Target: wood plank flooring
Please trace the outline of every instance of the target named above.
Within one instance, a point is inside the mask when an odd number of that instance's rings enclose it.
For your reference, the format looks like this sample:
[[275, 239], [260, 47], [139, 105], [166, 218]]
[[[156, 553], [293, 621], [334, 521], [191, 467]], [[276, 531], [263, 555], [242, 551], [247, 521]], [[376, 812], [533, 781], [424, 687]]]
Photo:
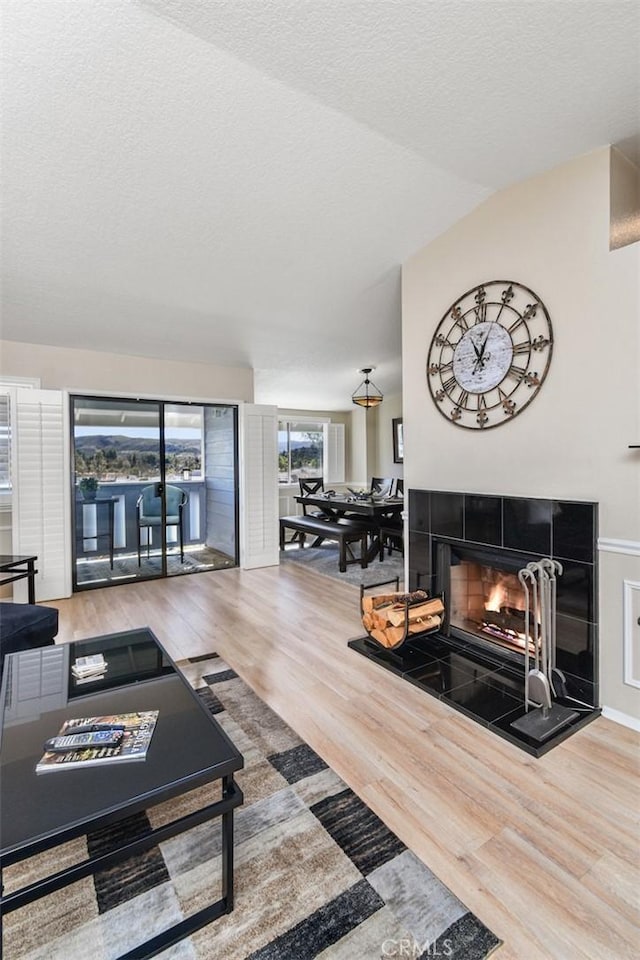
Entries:
[[350, 650], [345, 641], [360, 634], [357, 589], [292, 565], [248, 571], [228, 570], [87, 592], [59, 602], [60, 622], [59, 642], [148, 625], [175, 659], [217, 651], [285, 721], [303, 737], [435, 873], [505, 942], [495, 955], [500, 960], [618, 960], [640, 957], [639, 904], [640, 736], [602, 717], [538, 760]]

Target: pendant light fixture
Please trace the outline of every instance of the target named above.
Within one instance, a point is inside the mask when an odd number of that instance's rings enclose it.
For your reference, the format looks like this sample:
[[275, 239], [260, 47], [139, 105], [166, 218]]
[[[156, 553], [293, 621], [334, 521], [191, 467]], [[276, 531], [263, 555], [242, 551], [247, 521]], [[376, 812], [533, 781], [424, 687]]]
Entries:
[[369, 380], [369, 375], [376, 367], [370, 366], [361, 369], [359, 372], [365, 375], [365, 378], [352, 395], [352, 400], [354, 404], [366, 408], [378, 407], [383, 402], [383, 395], [377, 386]]

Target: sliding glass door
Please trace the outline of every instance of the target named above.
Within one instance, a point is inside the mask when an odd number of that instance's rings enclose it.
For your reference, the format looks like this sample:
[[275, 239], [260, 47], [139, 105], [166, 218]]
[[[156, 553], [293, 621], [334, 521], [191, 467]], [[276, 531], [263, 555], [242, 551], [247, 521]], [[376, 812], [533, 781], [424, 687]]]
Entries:
[[74, 590], [232, 566], [237, 564], [237, 414], [236, 407], [72, 396], [74, 500]]

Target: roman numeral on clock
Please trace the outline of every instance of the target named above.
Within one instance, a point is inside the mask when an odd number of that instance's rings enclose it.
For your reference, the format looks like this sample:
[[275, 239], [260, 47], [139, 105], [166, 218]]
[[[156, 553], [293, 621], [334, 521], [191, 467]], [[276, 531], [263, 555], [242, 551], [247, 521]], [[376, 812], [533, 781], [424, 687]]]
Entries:
[[456, 325], [460, 327], [463, 334], [469, 329], [469, 325], [467, 321], [460, 308], [456, 306], [451, 312], [451, 317], [454, 321], [454, 326]]
[[526, 367], [519, 367], [513, 363], [507, 372], [507, 376], [511, 376], [519, 382], [523, 380], [526, 374]]
[[486, 294], [485, 289], [481, 286], [477, 292], [475, 297], [476, 305], [474, 311], [476, 319], [476, 323], [480, 323], [486, 321], [487, 306], [485, 302]]
[[528, 304], [521, 316], [508, 328], [508, 332], [511, 334], [522, 324], [536, 316], [537, 310], [539, 303]]

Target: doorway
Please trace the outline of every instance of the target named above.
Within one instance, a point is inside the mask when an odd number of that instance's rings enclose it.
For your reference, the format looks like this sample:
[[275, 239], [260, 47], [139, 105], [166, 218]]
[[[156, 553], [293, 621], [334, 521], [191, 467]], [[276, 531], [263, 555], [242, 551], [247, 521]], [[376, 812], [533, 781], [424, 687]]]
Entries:
[[238, 565], [238, 408], [232, 405], [82, 396], [71, 396], [71, 412], [73, 507], [73, 589], [77, 590], [232, 567]]

